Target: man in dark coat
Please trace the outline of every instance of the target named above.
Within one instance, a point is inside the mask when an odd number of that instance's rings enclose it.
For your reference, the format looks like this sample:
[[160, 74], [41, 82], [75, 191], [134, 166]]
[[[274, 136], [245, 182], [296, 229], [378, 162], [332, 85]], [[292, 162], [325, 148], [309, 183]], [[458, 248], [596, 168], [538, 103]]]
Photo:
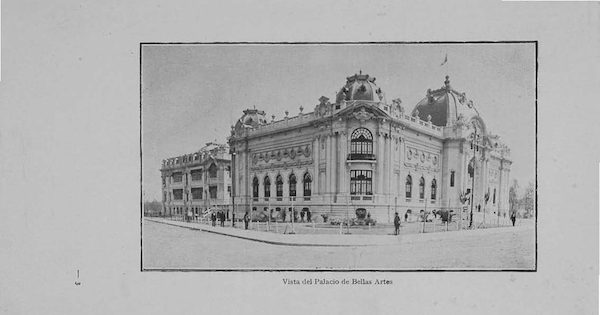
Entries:
[[224, 227], [225, 215], [225, 213], [224, 212], [220, 212], [220, 226], [223, 227]]
[[211, 219], [213, 228], [215, 225], [216, 227], [216, 220], [217, 218], [215, 213], [213, 211], [211, 214]]
[[250, 220], [250, 216], [249, 216], [248, 212], [246, 212], [243, 219], [245, 224], [245, 228], [246, 230], [248, 229], [248, 225]]
[[510, 218], [511, 222], [512, 220], [512, 225], [515, 226], [516, 216], [516, 212], [512, 212]]
[[394, 221], [395, 231], [395, 235], [399, 235], [399, 231], [400, 223], [401, 220], [397, 212], [396, 211]]

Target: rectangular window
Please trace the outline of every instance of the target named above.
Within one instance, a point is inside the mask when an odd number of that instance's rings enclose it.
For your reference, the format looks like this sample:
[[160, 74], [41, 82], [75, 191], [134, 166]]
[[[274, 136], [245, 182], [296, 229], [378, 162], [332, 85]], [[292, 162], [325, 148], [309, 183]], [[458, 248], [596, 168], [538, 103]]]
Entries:
[[202, 197], [203, 193], [203, 188], [192, 188], [191, 191], [192, 195], [192, 199], [196, 200], [200, 200], [204, 197]]
[[455, 171], [451, 171], [450, 182], [450, 187], [454, 187]]
[[183, 189], [174, 189], [173, 192], [173, 196], [174, 200], [182, 200], [183, 198]]
[[350, 195], [372, 195], [372, 171], [366, 170], [352, 170], [350, 175]]
[[172, 178], [173, 176], [173, 182], [182, 182], [182, 173], [173, 173]]
[[201, 181], [202, 179], [202, 170], [200, 169], [196, 169], [198, 170], [192, 170], [191, 173], [192, 181]]
[[231, 198], [232, 193], [231, 195], [231, 186], [228, 186], [227, 189], [229, 198], [230, 196]]
[[217, 186], [210, 186], [209, 189], [210, 198], [212, 199], [216, 199], [217, 197]]

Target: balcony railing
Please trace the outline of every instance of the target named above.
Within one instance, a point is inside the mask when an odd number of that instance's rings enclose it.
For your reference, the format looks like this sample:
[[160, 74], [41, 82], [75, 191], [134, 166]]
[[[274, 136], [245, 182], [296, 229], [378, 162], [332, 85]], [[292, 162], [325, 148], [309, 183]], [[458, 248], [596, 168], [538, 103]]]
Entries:
[[351, 153], [353, 154], [348, 154], [347, 160], [368, 160], [372, 161], [376, 160], [376, 158], [374, 154], [365, 154]]

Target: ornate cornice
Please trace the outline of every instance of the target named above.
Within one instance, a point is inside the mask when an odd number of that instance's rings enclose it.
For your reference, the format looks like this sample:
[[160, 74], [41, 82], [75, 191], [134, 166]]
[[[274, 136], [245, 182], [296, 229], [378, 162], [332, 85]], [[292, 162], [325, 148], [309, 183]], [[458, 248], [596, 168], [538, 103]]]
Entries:
[[277, 162], [265, 165], [253, 166], [250, 169], [253, 171], [257, 171], [261, 172], [266, 170], [285, 169], [295, 167], [299, 167], [305, 165], [312, 165], [314, 162], [314, 159], [306, 160], [299, 161], [301, 160], [290, 162], [291, 161]]

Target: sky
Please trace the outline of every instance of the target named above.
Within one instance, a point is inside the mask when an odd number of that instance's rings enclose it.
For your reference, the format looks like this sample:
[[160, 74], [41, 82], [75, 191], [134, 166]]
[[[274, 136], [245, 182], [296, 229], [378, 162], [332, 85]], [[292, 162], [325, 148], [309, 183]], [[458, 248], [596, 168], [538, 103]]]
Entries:
[[517, 179], [522, 187], [535, 180], [536, 112], [535, 96], [536, 80], [535, 44], [529, 43], [448, 44], [386, 44], [222, 44], [142, 45], [142, 164], [143, 188], [146, 200], [161, 199], [160, 167], [163, 159], [197, 151], [208, 142], [215, 141], [225, 143], [232, 125], [241, 117], [244, 109], [255, 107], [266, 111], [268, 119], [274, 114], [276, 120], [284, 118], [286, 109], [291, 117], [297, 115], [300, 106], [304, 107], [304, 113], [311, 112], [322, 95], [334, 101], [336, 92], [345, 84], [347, 77], [359, 72], [376, 77], [376, 83], [386, 95], [388, 102], [399, 97], [406, 111], [411, 111], [418, 102], [425, 97], [427, 89], [437, 89], [443, 86], [446, 74], [450, 76], [451, 86], [471, 99], [486, 123], [488, 129], [511, 148], [511, 179]]

